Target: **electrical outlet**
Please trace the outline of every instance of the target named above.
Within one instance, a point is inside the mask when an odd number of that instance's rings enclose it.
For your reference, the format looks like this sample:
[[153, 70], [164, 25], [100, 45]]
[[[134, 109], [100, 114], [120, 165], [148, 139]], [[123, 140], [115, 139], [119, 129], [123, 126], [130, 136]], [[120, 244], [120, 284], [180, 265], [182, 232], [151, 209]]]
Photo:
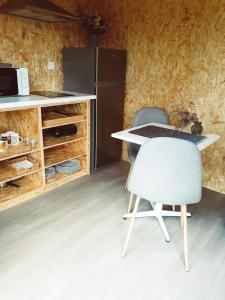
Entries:
[[55, 63], [53, 62], [48, 62], [48, 70], [55, 70]]

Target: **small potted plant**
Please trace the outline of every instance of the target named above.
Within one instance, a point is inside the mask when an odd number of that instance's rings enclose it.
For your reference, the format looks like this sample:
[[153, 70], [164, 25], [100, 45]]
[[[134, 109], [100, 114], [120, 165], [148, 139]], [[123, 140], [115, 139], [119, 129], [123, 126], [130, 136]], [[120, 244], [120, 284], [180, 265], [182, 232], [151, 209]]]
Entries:
[[203, 131], [202, 122], [199, 122], [197, 115], [195, 112], [195, 106], [193, 102], [189, 102], [188, 104], [188, 108], [175, 104], [172, 105], [171, 108], [173, 111], [172, 113], [175, 125], [175, 127], [181, 130], [182, 130], [186, 127], [192, 123], [194, 123], [191, 128], [191, 131], [193, 135], [201, 135], [202, 131]]
[[82, 27], [85, 28], [88, 34], [88, 47], [95, 47], [99, 46], [100, 36], [102, 34], [106, 32], [106, 29], [108, 25], [108, 22], [101, 16], [96, 13], [92, 15], [86, 13], [89, 3], [90, 5], [90, 0], [88, 3], [85, 8], [86, 9], [83, 9], [78, 0], [76, 0], [76, 8], [77, 16], [79, 20]]

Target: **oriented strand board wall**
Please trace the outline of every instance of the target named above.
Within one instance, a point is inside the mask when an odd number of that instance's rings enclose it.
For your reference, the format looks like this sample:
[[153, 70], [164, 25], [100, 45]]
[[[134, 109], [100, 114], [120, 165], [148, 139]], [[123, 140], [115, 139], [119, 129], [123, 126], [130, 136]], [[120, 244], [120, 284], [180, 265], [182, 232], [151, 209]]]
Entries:
[[[184, 104], [193, 101], [196, 105], [198, 117], [203, 121], [204, 133], [216, 133], [221, 135], [221, 140], [203, 152], [204, 174], [204, 185], [220, 192], [225, 192], [225, 1], [221, 0], [140, 0], [136, 1], [124, 0], [110, 0], [102, 1], [98, 0], [98, 4], [101, 8], [99, 12], [110, 19], [111, 23], [107, 34], [102, 37], [102, 45], [119, 48], [128, 48], [127, 84], [124, 128], [129, 127], [136, 111], [145, 105], [162, 107], [169, 111], [171, 103], [180, 103]], [[123, 158], [127, 158], [126, 145], [124, 145]]]
[[[56, 23], [48, 23], [29, 20], [0, 14], [0, 62], [12, 62], [14, 67], [29, 67], [31, 90], [37, 90], [61, 88], [63, 79], [62, 72], [62, 55], [61, 51], [63, 47], [76, 46], [81, 46], [85, 44], [85, 32], [80, 28], [76, 22], [70, 22], [58, 24]], [[75, 5], [75, 1], [71, 0], [55, 0], [54, 2], [69, 11], [74, 12]], [[54, 61], [56, 64], [56, 69], [50, 72], [47, 68], [48, 61]], [[0, 6], [6, 1], [4, 0], [0, 0]]]

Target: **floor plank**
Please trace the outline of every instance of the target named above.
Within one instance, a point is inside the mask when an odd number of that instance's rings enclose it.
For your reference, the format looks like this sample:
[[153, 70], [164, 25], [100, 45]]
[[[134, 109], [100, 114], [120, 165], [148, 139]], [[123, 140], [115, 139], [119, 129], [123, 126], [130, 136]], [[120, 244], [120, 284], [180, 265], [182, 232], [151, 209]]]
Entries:
[[[153, 299], [222, 300], [225, 294], [225, 195], [204, 189], [202, 202], [189, 208], [193, 214], [192, 218], [188, 220], [190, 263], [190, 273], [185, 273], [183, 262], [183, 241], [178, 219], [166, 217], [165, 221], [172, 239], [170, 243], [165, 243], [157, 221], [153, 219], [140, 219], [136, 221], [126, 257], [122, 259], [121, 253], [129, 221], [122, 220], [122, 215], [127, 209], [129, 195], [124, 189], [128, 168], [128, 163], [120, 162], [102, 169], [92, 175], [80, 179], [18, 206], [0, 213], [0, 300], [76, 300]], [[150, 204], [142, 199], [139, 210], [148, 209]]]

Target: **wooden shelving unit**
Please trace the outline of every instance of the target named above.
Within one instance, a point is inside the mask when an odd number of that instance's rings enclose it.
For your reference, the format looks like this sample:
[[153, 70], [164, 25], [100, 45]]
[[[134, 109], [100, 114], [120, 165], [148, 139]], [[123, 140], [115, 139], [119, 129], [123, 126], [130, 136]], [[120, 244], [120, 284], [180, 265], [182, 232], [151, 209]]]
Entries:
[[[19, 132], [22, 137], [30, 137], [35, 139], [37, 143], [35, 148], [22, 144], [12, 147], [4, 152], [0, 152], [0, 183], [6, 182], [7, 183], [11, 182], [16, 183], [19, 187], [8, 185], [4, 188], [0, 188], [0, 210], [6, 209], [47, 191], [61, 185], [76, 179], [89, 173], [90, 164], [89, 159], [89, 100], [80, 103], [68, 104], [64, 104], [56, 107], [57, 111], [61, 109], [68, 112], [76, 113], [79, 119], [72, 122], [61, 120], [59, 125], [77, 124], [77, 134], [68, 134], [60, 137], [56, 137], [46, 133], [46, 129], [55, 127], [53, 125], [49, 126], [43, 126], [42, 117], [42, 107], [10, 111], [0, 111], [0, 117], [1, 121], [0, 128], [0, 132], [11, 130]], [[56, 165], [78, 157], [81, 163], [81, 168], [79, 172], [71, 174], [64, 174], [58, 173], [46, 183], [45, 176], [45, 168]], [[6, 161], [12, 158], [16, 158], [24, 155], [31, 157], [39, 161], [40, 167], [36, 170], [29, 171], [25, 174], [18, 175], [7, 165]], [[46, 110], [46, 105], [43, 110]]]

